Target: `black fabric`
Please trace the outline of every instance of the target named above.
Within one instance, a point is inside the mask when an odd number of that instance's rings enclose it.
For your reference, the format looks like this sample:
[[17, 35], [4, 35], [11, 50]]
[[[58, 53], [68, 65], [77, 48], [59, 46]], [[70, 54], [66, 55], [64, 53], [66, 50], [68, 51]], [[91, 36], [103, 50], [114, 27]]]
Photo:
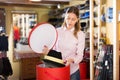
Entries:
[[[66, 65], [58, 63], [57, 62], [46, 59], [43, 59], [43, 61], [45, 65], [45, 67], [51, 67], [49, 68], [58, 67], [64, 67]], [[58, 52], [54, 50], [50, 50], [48, 54], [48, 56], [54, 57], [59, 59], [63, 59], [62, 58], [61, 52]]]
[[4, 76], [8, 76], [13, 74], [13, 72], [11, 64], [8, 58], [9, 57], [3, 57], [2, 59], [3, 63], [3, 67], [2, 74]]
[[14, 48], [18, 48], [17, 47], [18, 40], [14, 40]]
[[0, 75], [2, 75], [3, 66], [3, 62], [1, 57], [0, 59]]
[[61, 52], [58, 52], [54, 50], [50, 50], [48, 54], [48, 56], [51, 56], [59, 59], [63, 59], [62, 58]]
[[8, 51], [8, 36], [4, 35], [0, 36], [0, 51]]
[[86, 22], [81, 22], [81, 26], [82, 28], [86, 27]]
[[61, 67], [65, 67], [65, 65], [64, 64], [60, 64], [52, 61], [46, 60], [44, 60], [45, 67], [52, 68]]

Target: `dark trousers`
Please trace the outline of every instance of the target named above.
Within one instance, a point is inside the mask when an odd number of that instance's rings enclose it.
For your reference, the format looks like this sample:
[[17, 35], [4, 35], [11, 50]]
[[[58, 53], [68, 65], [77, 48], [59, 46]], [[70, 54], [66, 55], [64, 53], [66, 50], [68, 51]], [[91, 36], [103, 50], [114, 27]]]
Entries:
[[78, 70], [70, 76], [70, 80], [80, 80], [80, 71]]

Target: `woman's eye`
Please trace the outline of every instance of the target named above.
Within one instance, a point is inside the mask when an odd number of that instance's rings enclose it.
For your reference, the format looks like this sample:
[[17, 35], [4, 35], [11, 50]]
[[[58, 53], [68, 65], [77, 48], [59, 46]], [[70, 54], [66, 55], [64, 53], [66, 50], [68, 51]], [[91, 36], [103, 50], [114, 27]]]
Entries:
[[68, 17], [66, 18], [67, 20], [76, 21], [76, 18], [72, 18]]
[[67, 20], [70, 20], [70, 18], [67, 18]]

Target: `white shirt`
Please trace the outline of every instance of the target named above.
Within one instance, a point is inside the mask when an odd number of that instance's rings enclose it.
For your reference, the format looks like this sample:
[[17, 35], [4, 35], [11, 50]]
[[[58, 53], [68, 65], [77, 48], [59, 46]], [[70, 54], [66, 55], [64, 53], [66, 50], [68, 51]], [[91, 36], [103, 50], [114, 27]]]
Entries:
[[74, 64], [73, 62], [70, 66], [70, 74], [74, 73], [75, 72], [79, 69], [79, 64], [82, 60], [83, 58], [83, 54], [85, 46], [85, 36], [84, 32], [80, 31], [78, 33], [78, 39], [74, 36], [73, 32], [74, 28], [70, 29], [72, 30], [68, 30], [65, 28], [61, 27], [57, 29], [58, 35], [58, 39], [55, 45], [54, 49], [57, 51], [61, 52], [62, 54], [63, 61], [64, 60], [68, 60], [66, 59], [70, 58], [74, 59]]

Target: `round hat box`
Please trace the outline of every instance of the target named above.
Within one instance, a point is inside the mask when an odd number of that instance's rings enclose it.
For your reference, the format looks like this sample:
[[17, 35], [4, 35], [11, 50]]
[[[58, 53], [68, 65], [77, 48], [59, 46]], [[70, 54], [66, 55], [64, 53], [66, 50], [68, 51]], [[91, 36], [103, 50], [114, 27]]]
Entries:
[[45, 69], [44, 64], [39, 64], [41, 65], [37, 65], [36, 68], [36, 77], [37, 79], [35, 80], [70, 80], [70, 66], [68, 66], [57, 68], [46, 68]]
[[79, 64], [80, 68], [80, 78], [83, 79], [87, 79], [87, 63], [86, 62], [82, 62]]

